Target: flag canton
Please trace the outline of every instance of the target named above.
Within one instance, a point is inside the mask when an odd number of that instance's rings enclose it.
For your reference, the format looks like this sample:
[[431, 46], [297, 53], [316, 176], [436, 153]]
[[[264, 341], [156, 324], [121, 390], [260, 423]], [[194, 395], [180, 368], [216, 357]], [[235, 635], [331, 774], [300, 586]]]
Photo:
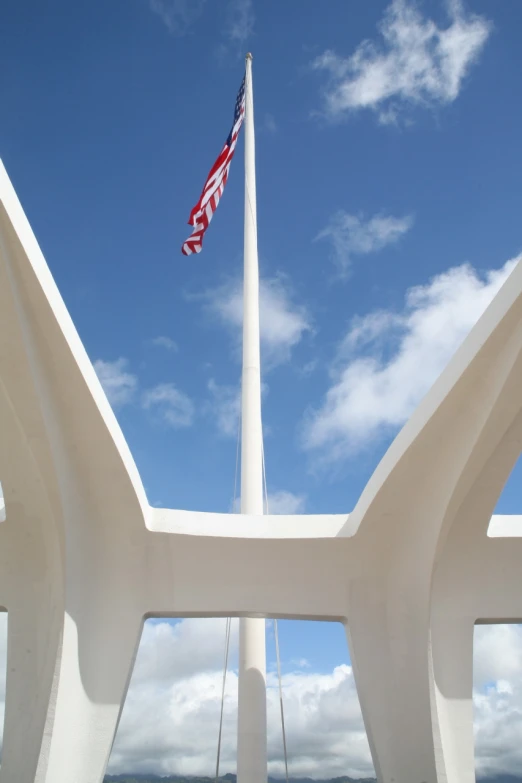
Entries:
[[234, 117], [232, 128], [229, 135], [227, 139], [227, 145], [230, 145], [232, 141], [233, 130], [241, 116], [244, 111], [245, 95], [245, 77], [243, 77], [239, 91], [237, 97], [235, 106]]
[[234, 120], [234, 126], [240, 116], [244, 101], [245, 93], [245, 78], [244, 76], [237, 96], [235, 107]]

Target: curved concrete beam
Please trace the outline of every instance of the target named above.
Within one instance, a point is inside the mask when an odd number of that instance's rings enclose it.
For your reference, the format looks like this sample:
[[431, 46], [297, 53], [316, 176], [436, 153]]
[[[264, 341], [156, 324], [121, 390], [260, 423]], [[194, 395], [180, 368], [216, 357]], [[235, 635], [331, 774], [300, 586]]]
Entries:
[[[362, 709], [379, 777], [381, 781], [409, 783], [464, 779], [451, 771], [459, 763], [451, 761], [448, 743], [441, 745], [441, 727], [437, 708], [430, 637], [432, 608], [439, 610], [432, 588], [436, 566], [449, 535], [461, 519], [476, 521], [476, 513], [462, 509], [467, 497], [488, 499], [481, 509], [482, 534], [485, 539], [490, 516], [520, 449], [517, 420], [522, 403], [519, 393], [522, 379], [522, 266], [518, 266], [450, 363], [391, 446], [362, 495], [349, 521], [358, 529], [354, 539], [363, 550], [368, 577], [353, 590], [349, 617], [353, 656]], [[444, 613], [444, 638], [449, 646], [457, 639], [461, 639], [470, 671], [472, 627], [468, 627], [464, 638], [453, 631], [448, 613]], [[507, 458], [486, 466], [505, 439]], [[465, 539], [472, 547], [478, 531], [472, 530]], [[475, 774], [468, 754], [465, 764], [469, 775]], [[487, 494], [483, 477], [493, 472]], [[436, 625], [438, 651], [440, 625]]]

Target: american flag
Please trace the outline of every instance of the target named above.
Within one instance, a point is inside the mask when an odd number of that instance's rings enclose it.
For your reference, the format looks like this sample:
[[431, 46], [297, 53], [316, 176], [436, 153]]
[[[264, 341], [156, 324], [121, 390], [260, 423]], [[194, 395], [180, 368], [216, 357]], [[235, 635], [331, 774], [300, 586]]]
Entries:
[[182, 254], [187, 255], [201, 252], [204, 233], [208, 227], [222, 195], [227, 181], [231, 162], [234, 155], [238, 137], [245, 114], [245, 76], [241, 84], [236, 100], [233, 124], [224, 146], [209, 173], [200, 198], [192, 210], [188, 222], [194, 228], [192, 233], [182, 246]]

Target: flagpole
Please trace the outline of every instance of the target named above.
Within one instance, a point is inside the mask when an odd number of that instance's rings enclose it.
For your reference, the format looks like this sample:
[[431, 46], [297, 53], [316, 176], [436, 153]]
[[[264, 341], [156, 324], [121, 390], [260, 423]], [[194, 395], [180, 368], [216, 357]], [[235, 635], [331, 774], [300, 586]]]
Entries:
[[[255, 157], [252, 74], [252, 55], [247, 53], [245, 88], [245, 205], [244, 228], [244, 295], [243, 328], [242, 413], [241, 487], [241, 514], [263, 515], [263, 480], [262, 457], [263, 451], [261, 407], [260, 340], [259, 313], [259, 274], [257, 244]], [[238, 743], [237, 752], [237, 783], [267, 783], [266, 668], [265, 619], [240, 618], [239, 647]]]

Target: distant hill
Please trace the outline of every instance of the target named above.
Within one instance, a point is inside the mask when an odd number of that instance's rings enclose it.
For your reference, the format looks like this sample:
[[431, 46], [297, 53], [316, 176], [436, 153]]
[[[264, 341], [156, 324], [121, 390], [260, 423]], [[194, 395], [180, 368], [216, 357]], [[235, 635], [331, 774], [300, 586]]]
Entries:
[[[173, 775], [169, 776], [161, 776], [149, 774], [122, 774], [120, 775], [107, 775], [104, 779], [104, 783], [215, 783], [215, 778], [182, 776]], [[320, 780], [309, 778], [290, 778], [288, 783], [376, 783], [375, 778], [362, 778], [354, 779], [347, 776]], [[478, 783], [522, 783], [522, 777], [507, 775], [503, 775], [493, 778], [481, 778]], [[236, 775], [229, 773], [219, 778], [222, 783], [236, 783]], [[281, 779], [269, 777], [268, 779], [269, 783], [284, 783]]]
[[[215, 783], [215, 777], [180, 776], [176, 775], [166, 776], [132, 773], [134, 774], [108, 775], [104, 778], [104, 783]], [[343, 776], [336, 778], [324, 780], [317, 780], [310, 778], [290, 778], [288, 783], [376, 783], [375, 778], [359, 778], [355, 779]], [[229, 773], [219, 778], [222, 783], [236, 783], [236, 774]], [[286, 783], [283, 779], [268, 777], [268, 783]], [[513, 779], [511, 781], [498, 779], [495, 783], [522, 783], [522, 779], [520, 781]]]

